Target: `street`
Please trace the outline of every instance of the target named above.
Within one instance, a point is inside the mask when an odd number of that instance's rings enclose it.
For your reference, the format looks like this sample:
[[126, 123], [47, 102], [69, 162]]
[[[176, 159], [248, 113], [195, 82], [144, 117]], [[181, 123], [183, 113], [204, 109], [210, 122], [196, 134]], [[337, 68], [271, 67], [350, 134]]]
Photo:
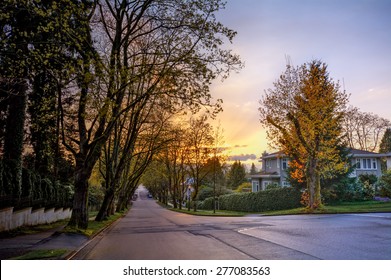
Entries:
[[147, 190], [142, 187], [138, 189], [139, 195], [128, 214], [117, 222], [110, 228], [97, 236], [76, 254], [72, 259], [115, 260], [154, 260], [185, 260], [189, 259], [200, 260], [236, 260], [256, 259], [279, 260], [308, 260], [319, 259], [338, 260], [343, 259], [352, 260], [359, 259], [370, 260], [391, 259], [391, 213], [359, 214], [271, 216], [250, 215], [243, 217], [207, 217], [188, 215], [167, 210], [159, 206], [155, 201], [147, 196]]

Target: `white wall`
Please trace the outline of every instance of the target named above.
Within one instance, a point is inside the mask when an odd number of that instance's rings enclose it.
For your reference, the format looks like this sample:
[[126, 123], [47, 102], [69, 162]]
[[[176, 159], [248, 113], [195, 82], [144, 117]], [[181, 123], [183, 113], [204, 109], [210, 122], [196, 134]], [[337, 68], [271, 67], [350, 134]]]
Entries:
[[59, 209], [49, 208], [50, 209], [41, 208], [33, 211], [31, 207], [20, 210], [14, 212], [12, 207], [0, 209], [0, 232], [7, 231], [23, 226], [33, 226], [35, 225], [52, 223], [57, 221], [67, 219], [71, 217], [72, 210], [69, 208], [57, 208]]

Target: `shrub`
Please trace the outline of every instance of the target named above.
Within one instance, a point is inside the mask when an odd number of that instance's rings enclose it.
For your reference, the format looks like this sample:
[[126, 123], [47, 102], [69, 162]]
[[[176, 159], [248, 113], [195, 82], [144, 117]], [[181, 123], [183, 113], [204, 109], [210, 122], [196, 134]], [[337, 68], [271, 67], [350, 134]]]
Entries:
[[380, 189], [380, 195], [386, 197], [390, 197], [391, 199], [391, 170], [387, 170], [382, 176], [379, 181]]
[[249, 182], [245, 182], [240, 185], [239, 186], [236, 190], [233, 191], [239, 193], [244, 192], [251, 192], [251, 183]]
[[[261, 212], [273, 210], [280, 210], [300, 207], [300, 200], [301, 192], [294, 188], [278, 188], [269, 190], [252, 193], [236, 193], [220, 196], [219, 201], [219, 209], [226, 210], [248, 212]], [[210, 210], [213, 209], [213, 198], [209, 198], [199, 205], [201, 209], [206, 209]]]
[[202, 201], [209, 197], [212, 197], [213, 195], [213, 188], [205, 186], [201, 186], [200, 189], [199, 193], [198, 191], [197, 199], [198, 201]]

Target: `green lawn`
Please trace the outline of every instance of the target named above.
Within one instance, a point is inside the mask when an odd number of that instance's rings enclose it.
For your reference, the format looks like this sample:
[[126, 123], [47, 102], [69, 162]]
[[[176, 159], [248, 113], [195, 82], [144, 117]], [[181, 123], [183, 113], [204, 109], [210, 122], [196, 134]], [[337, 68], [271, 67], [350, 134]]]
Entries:
[[[313, 214], [327, 214], [350, 213], [366, 213], [387, 212], [391, 212], [391, 202], [369, 201], [363, 201], [359, 202], [344, 202], [327, 205], [325, 205], [320, 209], [313, 212]], [[275, 211], [271, 211], [263, 213], [265, 215], [283, 215], [304, 214], [308, 214], [308, 210], [304, 208], [295, 208], [295, 209]]]
[[[327, 214], [350, 213], [366, 213], [387, 212], [391, 212], [391, 202], [369, 201], [362, 201], [360, 202], [344, 202], [338, 203], [331, 205], [324, 205], [322, 208], [310, 213], [313, 214]], [[309, 214], [308, 210], [303, 207], [294, 209], [274, 211], [269, 211], [260, 213], [238, 212], [234, 211], [216, 210], [216, 214], [211, 210], [198, 210], [195, 213], [192, 209], [190, 212], [186, 209], [181, 210], [168, 207], [163, 205], [165, 207], [169, 210], [192, 215], [207, 216], [243, 216], [251, 214], [256, 214], [269, 216], [276, 215], [288, 215], [305, 214]]]
[[166, 208], [172, 211], [188, 214], [192, 215], [203, 216], [243, 216], [248, 214], [250, 213], [244, 212], [229, 211], [221, 210], [216, 210], [215, 214], [213, 211], [214, 210], [197, 210], [195, 213], [193, 209], [192, 208], [189, 212], [187, 209], [184, 209]]
[[[85, 235], [89, 237], [90, 237], [97, 233], [103, 229], [104, 229], [117, 220], [125, 215], [126, 214], [122, 212], [118, 212], [113, 215], [109, 216], [107, 220], [102, 221], [98, 222], [93, 219], [90, 219], [88, 223], [88, 227], [86, 230], [78, 229], [74, 229], [66, 227], [63, 231], [63, 232], [72, 233], [76, 233]], [[91, 218], [92, 217], [94, 215], [90, 215]]]
[[11, 259], [15, 260], [36, 260], [55, 259], [61, 259], [61, 257], [68, 251], [65, 249], [54, 249], [50, 250], [34, 250], [21, 256], [15, 257]]

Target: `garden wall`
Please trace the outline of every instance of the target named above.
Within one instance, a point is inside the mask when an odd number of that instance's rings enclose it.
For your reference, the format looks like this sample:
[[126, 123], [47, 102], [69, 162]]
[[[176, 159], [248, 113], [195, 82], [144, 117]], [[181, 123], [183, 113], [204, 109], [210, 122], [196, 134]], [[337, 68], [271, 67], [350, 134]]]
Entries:
[[46, 208], [41, 208], [34, 210], [30, 207], [15, 211], [13, 207], [9, 207], [0, 210], [0, 232], [7, 231], [23, 226], [31, 226], [43, 224], [47, 224], [55, 222], [61, 220], [67, 219], [71, 217], [72, 210], [69, 208], [52, 208], [44, 209]]

